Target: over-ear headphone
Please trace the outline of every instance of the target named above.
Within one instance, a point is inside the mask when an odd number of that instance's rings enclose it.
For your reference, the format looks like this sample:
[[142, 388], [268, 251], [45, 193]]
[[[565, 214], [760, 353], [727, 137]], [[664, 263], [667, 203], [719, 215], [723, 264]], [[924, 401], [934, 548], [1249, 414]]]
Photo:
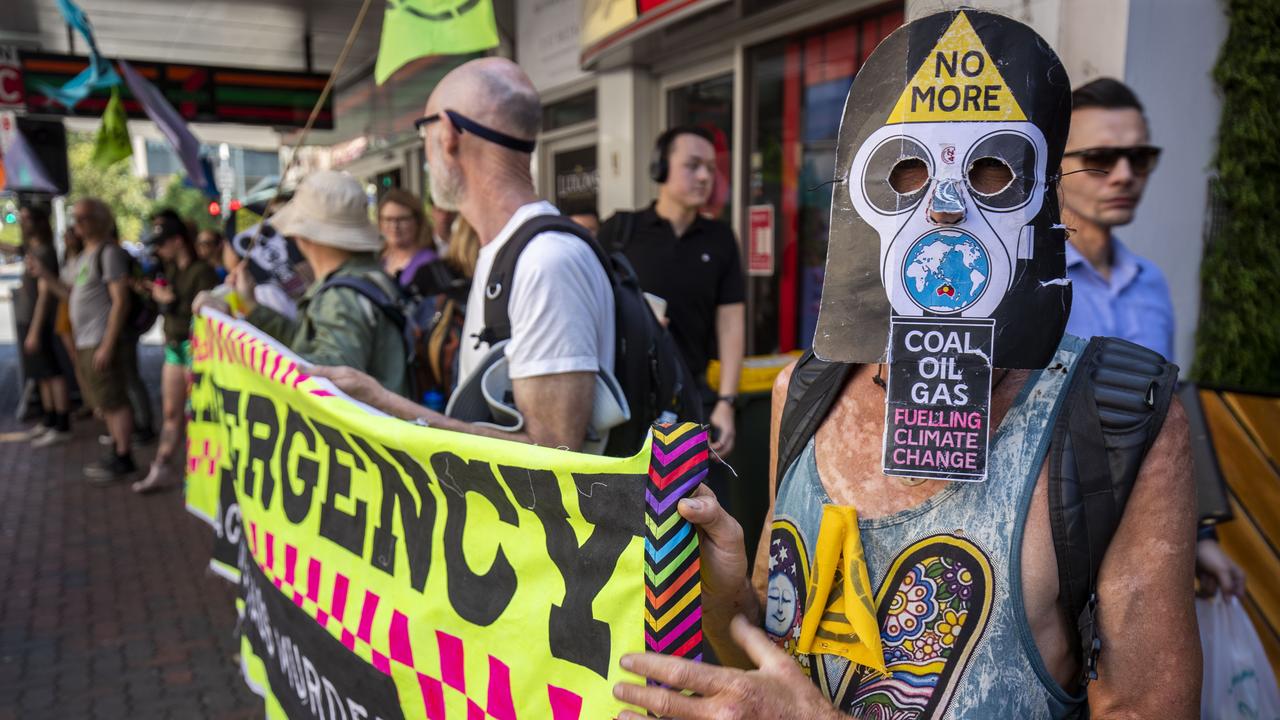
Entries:
[[672, 144], [679, 135], [690, 134], [703, 138], [714, 146], [716, 142], [711, 132], [704, 128], [695, 126], [684, 125], [670, 128], [661, 133], [656, 140], [649, 166], [649, 176], [656, 184], [662, 184], [667, 181], [669, 173], [669, 156]]

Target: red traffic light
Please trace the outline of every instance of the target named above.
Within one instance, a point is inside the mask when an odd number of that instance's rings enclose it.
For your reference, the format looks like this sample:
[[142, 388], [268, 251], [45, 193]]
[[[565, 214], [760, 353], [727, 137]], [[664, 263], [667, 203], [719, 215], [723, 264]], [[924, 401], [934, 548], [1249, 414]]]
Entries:
[[235, 212], [241, 209], [242, 205], [238, 199], [232, 199], [229, 204], [230, 211]]
[[211, 201], [208, 206], [208, 211], [210, 215], [215, 216], [219, 215], [221, 213], [221, 209], [220, 204], [216, 201]]

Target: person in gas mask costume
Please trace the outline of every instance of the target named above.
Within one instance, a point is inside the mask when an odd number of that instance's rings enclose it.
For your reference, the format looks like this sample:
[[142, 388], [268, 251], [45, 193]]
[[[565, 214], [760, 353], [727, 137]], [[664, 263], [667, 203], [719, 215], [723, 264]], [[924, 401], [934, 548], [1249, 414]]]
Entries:
[[1153, 352], [1113, 339], [1082, 340], [1062, 333], [1071, 306], [1056, 186], [1070, 115], [1070, 81], [1053, 51], [1030, 28], [999, 15], [962, 9], [931, 15], [900, 28], [878, 47], [854, 81], [841, 123], [826, 281], [813, 350], [779, 376], [773, 394], [772, 507], [750, 582], [740, 528], [703, 488], [681, 503], [680, 512], [698, 527], [701, 542], [704, 633], [724, 668], [655, 655], [626, 656], [621, 665], [654, 682], [618, 685], [617, 697], [668, 718], [941, 718], [1196, 717], [1201, 663], [1192, 597], [1196, 519], [1185, 416], [1171, 396], [1177, 369]]

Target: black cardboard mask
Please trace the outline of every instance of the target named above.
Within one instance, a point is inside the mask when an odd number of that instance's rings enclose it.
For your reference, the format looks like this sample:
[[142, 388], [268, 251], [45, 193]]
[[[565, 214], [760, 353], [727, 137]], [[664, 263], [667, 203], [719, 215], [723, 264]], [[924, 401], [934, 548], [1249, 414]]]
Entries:
[[[891, 317], [994, 320], [994, 367], [1037, 368], [1046, 366], [1060, 340], [1070, 311], [1071, 289], [1065, 278], [1064, 230], [1060, 224], [1056, 179], [1069, 127], [1071, 104], [1069, 78], [1052, 49], [1029, 27], [1003, 16], [966, 9], [930, 15], [900, 28], [880, 44], [857, 75], [847, 99], [839, 134], [827, 269], [813, 348], [822, 359], [866, 363], [885, 360]], [[933, 224], [926, 211], [964, 214], [955, 224]]]

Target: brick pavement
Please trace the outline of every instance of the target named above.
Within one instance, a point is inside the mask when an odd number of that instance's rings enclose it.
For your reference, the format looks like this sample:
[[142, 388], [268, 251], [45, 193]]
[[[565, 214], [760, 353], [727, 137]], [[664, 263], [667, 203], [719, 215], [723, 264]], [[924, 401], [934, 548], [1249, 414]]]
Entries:
[[[99, 422], [79, 422], [73, 444], [33, 451], [25, 442], [0, 442], [0, 718], [256, 718], [262, 716], [262, 702], [248, 691], [232, 658], [238, 646], [232, 636], [235, 619], [232, 586], [206, 571], [213, 535], [206, 524], [185, 512], [179, 491], [144, 497], [135, 496], [124, 483], [102, 489], [87, 484], [81, 468], [99, 457]], [[0, 434], [21, 429], [7, 411], [0, 418]], [[144, 468], [155, 448], [140, 448], [135, 457]]]

